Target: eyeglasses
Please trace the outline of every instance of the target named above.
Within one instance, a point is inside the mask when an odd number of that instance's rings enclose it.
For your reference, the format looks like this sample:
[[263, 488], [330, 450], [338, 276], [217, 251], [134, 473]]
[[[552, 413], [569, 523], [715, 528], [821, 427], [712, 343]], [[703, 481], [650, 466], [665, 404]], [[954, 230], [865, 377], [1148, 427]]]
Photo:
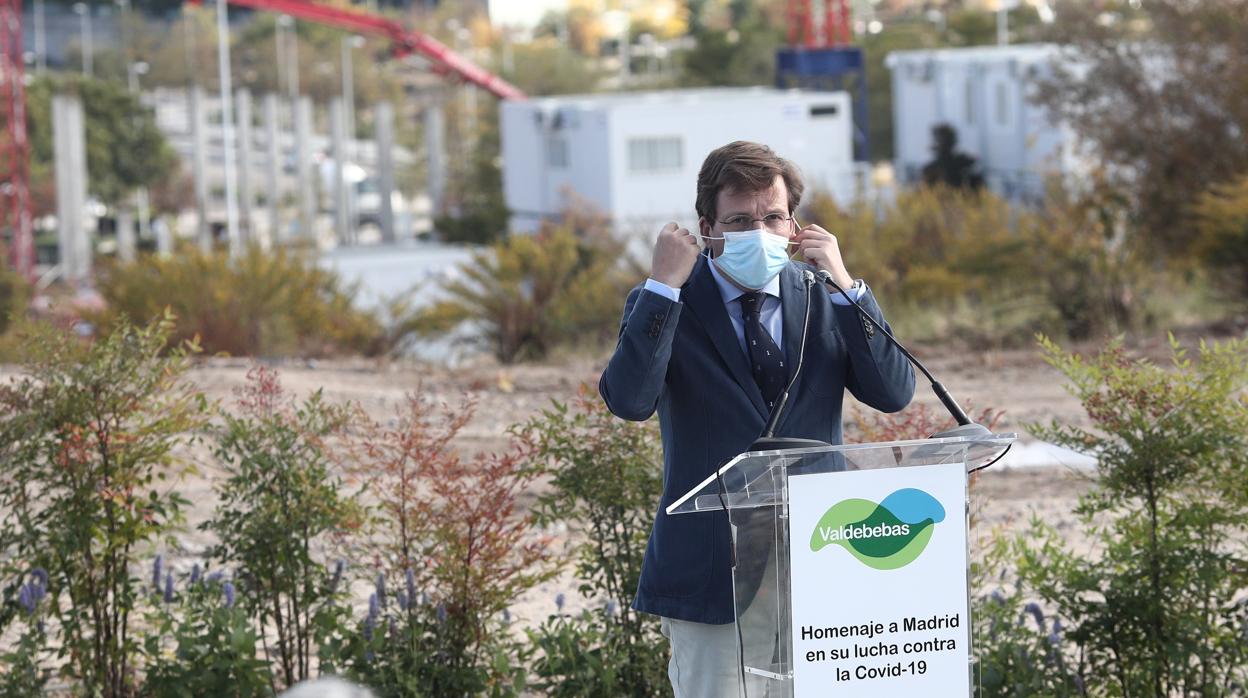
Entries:
[[771, 232], [785, 234], [792, 232], [792, 227], [796, 222], [794, 217], [775, 213], [771, 213], [760, 219], [756, 219], [744, 214], [732, 216], [724, 220], [716, 221], [723, 226], [726, 232], [740, 232], [750, 230], [755, 222], [761, 222], [764, 228]]

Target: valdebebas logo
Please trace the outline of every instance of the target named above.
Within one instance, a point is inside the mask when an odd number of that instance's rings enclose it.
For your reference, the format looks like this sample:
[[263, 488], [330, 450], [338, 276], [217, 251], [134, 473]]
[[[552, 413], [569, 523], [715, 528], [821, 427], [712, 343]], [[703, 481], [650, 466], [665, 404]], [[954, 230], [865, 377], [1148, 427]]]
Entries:
[[888, 570], [900, 568], [915, 560], [923, 552], [931, 538], [935, 524], [945, 519], [945, 512], [940, 502], [924, 491], [906, 487], [891, 494], [878, 504], [864, 499], [846, 499], [832, 506], [820, 519], [811, 535], [810, 549], [816, 552], [829, 545], [840, 545], [865, 564], [875, 569]]

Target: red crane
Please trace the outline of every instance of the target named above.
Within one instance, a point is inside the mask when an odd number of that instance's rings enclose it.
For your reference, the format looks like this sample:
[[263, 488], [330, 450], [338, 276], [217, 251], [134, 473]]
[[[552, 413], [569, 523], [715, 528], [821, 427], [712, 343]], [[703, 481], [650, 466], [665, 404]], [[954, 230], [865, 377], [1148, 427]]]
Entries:
[[[456, 75], [464, 81], [485, 89], [501, 99], [518, 100], [527, 98], [524, 93], [498, 76], [469, 61], [429, 35], [403, 27], [400, 23], [382, 16], [330, 6], [304, 0], [224, 0], [233, 5], [286, 14], [299, 19], [318, 23], [358, 33], [384, 37], [390, 40], [393, 54], [400, 57], [417, 53], [431, 60], [436, 72]], [[190, 0], [192, 4], [201, 5], [204, 0]]]
[[0, 232], [7, 230], [11, 233], [9, 254], [13, 269], [27, 279], [33, 279], [35, 256], [29, 182], [29, 145], [26, 128], [24, 65], [21, 23], [22, 0], [0, 0], [0, 118], [4, 118], [4, 130], [0, 144]]
[[788, 42], [791, 47], [822, 48], [839, 47], [848, 45], [852, 39], [850, 0], [822, 0], [823, 12], [822, 32], [817, 32], [816, 21], [816, 11], [813, 0], [788, 0]]

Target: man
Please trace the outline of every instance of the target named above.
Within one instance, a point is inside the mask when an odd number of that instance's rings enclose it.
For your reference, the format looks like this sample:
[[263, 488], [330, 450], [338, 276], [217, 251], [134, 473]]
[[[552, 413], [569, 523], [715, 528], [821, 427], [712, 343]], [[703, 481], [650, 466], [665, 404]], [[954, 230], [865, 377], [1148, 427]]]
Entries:
[[[792, 377], [802, 342], [807, 293], [812, 294], [803, 365], [775, 434], [841, 443], [841, 405], [845, 389], [876, 410], [899, 411], [913, 396], [914, 376], [908, 361], [839, 294], [806, 282], [804, 270], [825, 270], [882, 324], [884, 319], [869, 290], [846, 272], [835, 237], [817, 225], [799, 226], [793, 216], [804, 188], [795, 167], [762, 144], [736, 141], [711, 152], [702, 165], [697, 183], [698, 236], [672, 222], [663, 227], [654, 248], [650, 278], [627, 296], [618, 345], [600, 380], [600, 394], [615, 416], [642, 421], [658, 411], [664, 450], [664, 491], [647, 549], [634, 608], [660, 616], [673, 650], [668, 672], [677, 698], [725, 698], [739, 693], [727, 515], [721, 512], [667, 516], [664, 508], [758, 438], [780, 393]], [[788, 259], [793, 248], [806, 263]]]

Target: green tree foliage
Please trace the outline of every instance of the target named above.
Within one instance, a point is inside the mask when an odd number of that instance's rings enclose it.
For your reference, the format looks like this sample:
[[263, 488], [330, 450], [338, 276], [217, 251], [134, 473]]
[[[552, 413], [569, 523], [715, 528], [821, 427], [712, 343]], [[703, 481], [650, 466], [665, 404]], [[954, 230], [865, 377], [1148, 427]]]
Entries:
[[[125, 89], [124, 83], [87, 79], [75, 76], [67, 78], [40, 77], [27, 88], [27, 119], [31, 150], [32, 189], [47, 188], [39, 182], [50, 182], [53, 176], [53, 143], [51, 101], [54, 94], [76, 94], [82, 102], [84, 119], [89, 193], [110, 204], [118, 203], [137, 187], [152, 186], [173, 176], [178, 168], [177, 156], [155, 124], [155, 114]], [[41, 201], [39, 213], [50, 213], [54, 200]]]
[[447, 298], [425, 309], [412, 320], [409, 328], [419, 334], [441, 334], [465, 321], [476, 323], [484, 340], [498, 359], [505, 363], [541, 359], [557, 348], [578, 345], [600, 345], [616, 336], [620, 300], [641, 275], [639, 271], [626, 265], [623, 241], [611, 237], [602, 221], [569, 212], [564, 223], [548, 226], [534, 235], [513, 235], [474, 255], [472, 261], [460, 267], [460, 277], [446, 285]]
[[1215, 187], [1201, 196], [1195, 209], [1199, 234], [1196, 247], [1199, 257], [1217, 277], [1218, 287], [1225, 290], [1225, 295], [1241, 303], [1248, 301], [1248, 173], [1227, 184]]
[[7, 249], [0, 242], [0, 259], [6, 262], [0, 269], [0, 336], [5, 335], [16, 320], [20, 319], [27, 307], [30, 291], [28, 282], [9, 267], [7, 262], [9, 258]]
[[1201, 344], [1198, 361], [1193, 361], [1172, 339], [1172, 365], [1166, 368], [1128, 355], [1117, 341], [1089, 358], [1064, 352], [1056, 344], [1042, 339], [1046, 360], [1068, 377], [1091, 422], [1090, 428], [1055, 423], [1030, 429], [1040, 438], [1098, 458], [1097, 481], [1076, 510], [1097, 547], [1091, 557], [1071, 550], [1057, 531], [1039, 520], [1018, 543], [1020, 584], [1064, 620], [1067, 630], [1059, 650], [1091, 695], [1186, 695], [1237, 696], [1248, 679], [1248, 646], [1242, 597], [1248, 588], [1248, 439], [1248, 405], [1243, 394], [1248, 381], [1248, 343]]
[[588, 611], [576, 616], [557, 615], [528, 634], [539, 652], [534, 667], [540, 690], [550, 696], [659, 696], [669, 690], [666, 673], [667, 649], [655, 617], [638, 612], [628, 606], [639, 580], [653, 512], [661, 494], [661, 444], [654, 424], [629, 422], [613, 418], [597, 395], [584, 386], [571, 404], [557, 403], [537, 417], [513, 429], [531, 446], [551, 484], [550, 491], [539, 496], [534, 509], [542, 524], [564, 523], [576, 529], [583, 541], [577, 548], [577, 574], [580, 593], [600, 603], [602, 611]]
[[223, 253], [205, 255], [189, 248], [170, 258], [150, 256], [110, 269], [100, 279], [99, 289], [110, 308], [100, 320], [106, 327], [118, 321], [143, 322], [169, 308], [176, 318], [175, 335], [179, 338], [199, 337], [206, 352], [224, 352], [236, 355], [283, 355], [320, 356], [346, 352], [374, 354], [384, 350], [379, 320], [353, 307], [355, 288], [345, 286], [333, 272], [322, 269], [299, 253], [277, 250], [266, 252], [253, 245], [234, 261]]
[[681, 83], [691, 86], [729, 86], [772, 85], [775, 81], [775, 52], [785, 43], [781, 4], [772, 2], [762, 3], [731, 2], [718, 13], [706, 11], [691, 14], [690, 24], [696, 44], [693, 49], [683, 52], [678, 57], [682, 71]]
[[[139, 329], [124, 323], [98, 342], [84, 346], [75, 336], [46, 330], [29, 337], [23, 375], [0, 388], [0, 579], [25, 578], [31, 569], [45, 570], [46, 612], [53, 621], [54, 645], [63, 675], [82, 686], [88, 694], [112, 698], [136, 695], [135, 677], [143, 651], [133, 616], [140, 603], [141, 580], [134, 573], [140, 554], [179, 524], [187, 501], [167, 484], [189, 468], [174, 452], [204, 424], [205, 401], [182, 380], [193, 346], [169, 347], [174, 323], [167, 316]], [[11, 619], [0, 613], [0, 630]]]
[[933, 159], [923, 166], [922, 173], [924, 184], [928, 186], [943, 185], [957, 189], [980, 189], [983, 185], [983, 178], [977, 167], [975, 158], [956, 149], [958, 139], [956, 130], [948, 124], [938, 124], [932, 128], [932, 143], [931, 148]]
[[1065, 119], [1109, 169], [1111, 182], [1131, 197], [1137, 219], [1158, 251], [1183, 258], [1193, 253], [1191, 205], [1208, 186], [1227, 182], [1248, 169], [1248, 100], [1244, 98], [1243, 86], [1248, 79], [1248, 8], [1242, 0], [1158, 0], [1131, 11], [1125, 3], [1071, 3], [1062, 5], [1053, 37], [1069, 49], [1052, 78], [1043, 82], [1038, 96], [1057, 117]]
[[274, 372], [261, 367], [252, 370], [238, 400], [239, 415], [222, 412], [213, 450], [227, 476], [214, 488], [219, 501], [212, 518], [201, 527], [214, 532], [218, 541], [211, 551], [212, 557], [238, 570], [240, 598], [259, 636], [272, 636], [272, 644], [264, 643], [264, 652], [281, 684], [287, 686], [311, 677], [317, 664], [327, 671], [321, 649], [337, 646], [344, 610], [334, 604], [337, 591], [326, 560], [327, 546], [363, 525], [362, 509], [339, 475], [346, 452], [342, 441], [355, 414], [350, 408], [325, 403], [319, 391], [298, 404], [284, 393]]
[[511, 53], [510, 70], [499, 66], [501, 76], [529, 95], [534, 96], [595, 92], [601, 73], [587, 57], [549, 37], [522, 44], [514, 44], [508, 49]]
[[503, 197], [499, 133], [497, 117], [485, 120], [472, 150], [466, 168], [456, 168], [447, 191], [448, 208], [455, 212], [435, 218], [435, 229], [444, 241], [473, 244], [491, 244], [506, 235], [510, 214]]

